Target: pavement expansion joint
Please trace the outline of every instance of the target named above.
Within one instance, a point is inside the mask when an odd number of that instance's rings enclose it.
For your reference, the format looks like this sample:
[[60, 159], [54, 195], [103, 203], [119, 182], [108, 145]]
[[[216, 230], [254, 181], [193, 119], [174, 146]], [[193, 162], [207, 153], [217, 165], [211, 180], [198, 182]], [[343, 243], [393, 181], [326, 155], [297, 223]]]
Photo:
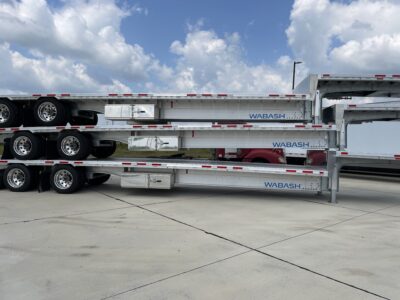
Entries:
[[360, 209], [357, 208], [344, 206], [336, 203], [323, 202], [308, 200], [301, 199], [301, 201], [303, 201], [317, 204], [324, 205], [336, 208], [341, 208], [356, 211], [363, 212], [368, 214], [373, 213], [371, 214], [375, 214], [393, 217], [399, 217], [399, 216], [387, 214], [385, 213], [381, 213], [378, 211], [389, 209], [395, 207], [400, 206], [400, 203], [384, 207], [385, 208], [380, 208], [374, 211], [371, 211]]
[[166, 201], [156, 202], [145, 204], [140, 205], [142, 206], [148, 206], [162, 204], [170, 203], [179, 202], [183, 200], [170, 200], [172, 201]]
[[165, 281], [179, 276], [184, 275], [197, 270], [228, 260], [242, 255], [248, 253], [252, 252], [252, 250], [245, 250], [247, 251], [240, 252], [236, 254], [220, 259], [211, 262], [191, 269], [175, 274], [156, 280], [136, 287], [116, 293], [106, 297], [102, 298], [101, 299], [101, 300], [110, 299], [117, 296], [131, 292], [146, 287]]
[[[299, 237], [306, 235], [326, 229], [344, 223], [351, 221], [355, 219], [369, 215], [373, 215], [373, 214], [389, 216], [391, 215], [388, 215], [379, 213], [379, 211], [384, 210], [398, 206], [399, 205], [395, 205], [387, 207], [378, 209], [374, 211], [365, 211], [365, 213], [357, 216], [354, 216], [348, 219], [344, 220], [315, 229], [307, 232], [290, 237], [261, 246], [256, 249], [260, 249], [264, 248], [293, 239]], [[327, 204], [329, 206], [337, 207], [335, 205], [331, 205]], [[390, 216], [393, 217], [399, 217], [397, 216]], [[348, 207], [344, 207], [342, 208], [346, 208]]]
[[[220, 235], [203, 229], [198, 227], [171, 217], [160, 213], [139, 205], [131, 204], [136, 207], [144, 210], [148, 212], [170, 220], [189, 227], [200, 231], [204, 233], [234, 244], [248, 249], [248, 251], [243, 252], [240, 254], [236, 254], [234, 257], [253, 251], [273, 259], [300, 269], [313, 274], [335, 282], [352, 288], [366, 293], [377, 297], [381, 299], [385, 299], [390, 300], [390, 298], [380, 295], [365, 289], [324, 274], [282, 258], [276, 256], [268, 253], [257, 248], [252, 247], [239, 242]], [[329, 227], [337, 225], [341, 223], [347, 222], [356, 218], [375, 213], [373, 212], [367, 212], [367, 213], [352, 217], [346, 220], [341, 221], [334, 224], [328, 225], [322, 228], [316, 229], [310, 232], [302, 234], [303, 235], [307, 234]], [[168, 278], [162, 279], [159, 280], [161, 281], [191, 272], [199, 268], [207, 266], [208, 265], [204, 265], [192, 270], [189, 270], [178, 274], [172, 275]], [[102, 299], [109, 299], [116, 296], [127, 292], [136, 290], [140, 288], [139, 286], [130, 290], [124, 291], [107, 297]], [[105, 196], [109, 197], [117, 201], [121, 201], [125, 203], [130, 203], [115, 197], [106, 194], [102, 192], [98, 192]], [[146, 284], [141, 287], [143, 287], [159, 282], [158, 280], [153, 283]], [[229, 257], [222, 260], [230, 259]], [[209, 263], [214, 264], [219, 262]], [[378, 211], [383, 209], [379, 209]]]
[[60, 218], [65, 218], [75, 216], [104, 212], [118, 210], [131, 208], [136, 206], [131, 205], [130, 206], [126, 206], [122, 207], [99, 210], [81, 212], [64, 215], [49, 216], [45, 217], [32, 219], [16, 221], [1, 223], [0, 222], [0, 226], [5, 225], [15, 224], [22, 223], [27, 223], [44, 220]]

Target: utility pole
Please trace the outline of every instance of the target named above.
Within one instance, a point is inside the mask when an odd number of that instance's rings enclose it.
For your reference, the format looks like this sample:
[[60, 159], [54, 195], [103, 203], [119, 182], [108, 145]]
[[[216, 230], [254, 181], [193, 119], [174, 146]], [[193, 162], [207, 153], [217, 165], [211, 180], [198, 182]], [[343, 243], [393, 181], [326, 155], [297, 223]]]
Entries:
[[297, 64], [301, 64], [303, 62], [299, 61], [294, 61], [293, 64], [293, 73], [292, 86], [292, 90], [294, 90], [295, 86], [295, 82], [296, 66]]

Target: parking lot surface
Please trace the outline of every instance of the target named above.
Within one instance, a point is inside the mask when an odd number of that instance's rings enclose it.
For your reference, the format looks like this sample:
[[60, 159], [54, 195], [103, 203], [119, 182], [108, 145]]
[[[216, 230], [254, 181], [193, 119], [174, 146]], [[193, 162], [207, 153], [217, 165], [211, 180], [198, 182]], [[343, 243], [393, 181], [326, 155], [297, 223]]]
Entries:
[[400, 185], [398, 181], [346, 177], [341, 180], [341, 190], [338, 196], [338, 204], [328, 204], [329, 194], [263, 192], [220, 189], [131, 190], [121, 189], [115, 177], [100, 187], [87, 188], [74, 195], [60, 195], [51, 191], [43, 193], [34, 192], [14, 193], [4, 190], [0, 190], [0, 299], [273, 299], [400, 299]]

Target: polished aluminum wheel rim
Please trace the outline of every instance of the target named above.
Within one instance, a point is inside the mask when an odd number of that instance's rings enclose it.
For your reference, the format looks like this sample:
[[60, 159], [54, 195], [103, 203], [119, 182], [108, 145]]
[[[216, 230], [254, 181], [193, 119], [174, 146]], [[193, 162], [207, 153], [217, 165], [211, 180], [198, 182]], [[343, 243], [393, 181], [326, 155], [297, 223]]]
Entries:
[[31, 152], [32, 148], [32, 143], [30, 139], [28, 137], [24, 136], [19, 136], [21, 137], [16, 138], [13, 144], [13, 148], [14, 152], [20, 156], [25, 156], [29, 154]]
[[26, 178], [25, 177], [25, 173], [20, 169], [16, 168], [10, 170], [7, 175], [7, 181], [9, 185], [13, 188], [19, 188], [23, 186], [25, 182]]
[[44, 102], [38, 106], [38, 116], [40, 119], [41, 120], [45, 122], [50, 122], [54, 120], [56, 118], [57, 114], [57, 109], [55, 105], [53, 103], [49, 102]]
[[56, 172], [54, 176], [54, 183], [57, 188], [63, 190], [65, 190], [71, 187], [73, 183], [73, 176], [70, 171], [64, 170], [60, 170]]
[[80, 152], [80, 143], [78, 139], [76, 137], [72, 136], [68, 136], [64, 138], [61, 143], [61, 149], [64, 154], [68, 156], [73, 156]]
[[0, 105], [0, 123], [4, 123], [8, 121], [10, 117], [10, 111], [7, 105], [1, 104]]

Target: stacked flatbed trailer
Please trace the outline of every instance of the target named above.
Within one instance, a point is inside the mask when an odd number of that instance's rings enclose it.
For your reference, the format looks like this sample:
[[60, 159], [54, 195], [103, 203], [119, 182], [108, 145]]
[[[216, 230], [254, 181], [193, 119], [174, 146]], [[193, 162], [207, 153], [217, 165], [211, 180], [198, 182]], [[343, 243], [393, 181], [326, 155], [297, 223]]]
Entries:
[[[177, 186], [208, 186], [290, 191], [331, 192], [331, 201], [335, 202], [338, 188], [340, 168], [345, 165], [357, 164], [400, 168], [399, 156], [372, 157], [346, 153], [346, 131], [348, 123], [400, 118], [396, 110], [389, 107], [367, 108], [337, 105], [322, 113], [321, 97], [332, 95], [341, 97], [354, 94], [388, 96], [400, 92], [400, 77], [350, 77], [336, 77], [326, 74], [321, 76], [311, 76], [301, 85], [309, 88], [300, 94], [277, 94], [241, 96], [226, 94], [194, 94], [178, 95], [132, 94], [84, 95], [60, 94], [34, 94], [30, 96], [0, 96], [0, 142], [5, 143], [5, 150], [0, 161], [0, 173], [4, 185], [12, 191], [25, 191], [39, 185], [43, 190], [49, 185], [59, 193], [73, 193], [86, 184], [102, 184], [113, 174], [121, 178], [121, 187], [167, 189]], [[131, 151], [174, 151], [184, 149], [200, 149], [232, 148], [243, 149], [276, 148], [283, 149], [288, 155], [305, 154], [308, 150], [326, 152], [327, 162], [325, 166], [287, 165], [284, 160], [274, 164], [185, 159], [108, 159], [115, 150], [116, 142], [126, 143]], [[97, 113], [104, 113], [106, 120], [125, 121], [124, 125], [98, 125]], [[368, 110], [368, 116], [358, 113]]]

